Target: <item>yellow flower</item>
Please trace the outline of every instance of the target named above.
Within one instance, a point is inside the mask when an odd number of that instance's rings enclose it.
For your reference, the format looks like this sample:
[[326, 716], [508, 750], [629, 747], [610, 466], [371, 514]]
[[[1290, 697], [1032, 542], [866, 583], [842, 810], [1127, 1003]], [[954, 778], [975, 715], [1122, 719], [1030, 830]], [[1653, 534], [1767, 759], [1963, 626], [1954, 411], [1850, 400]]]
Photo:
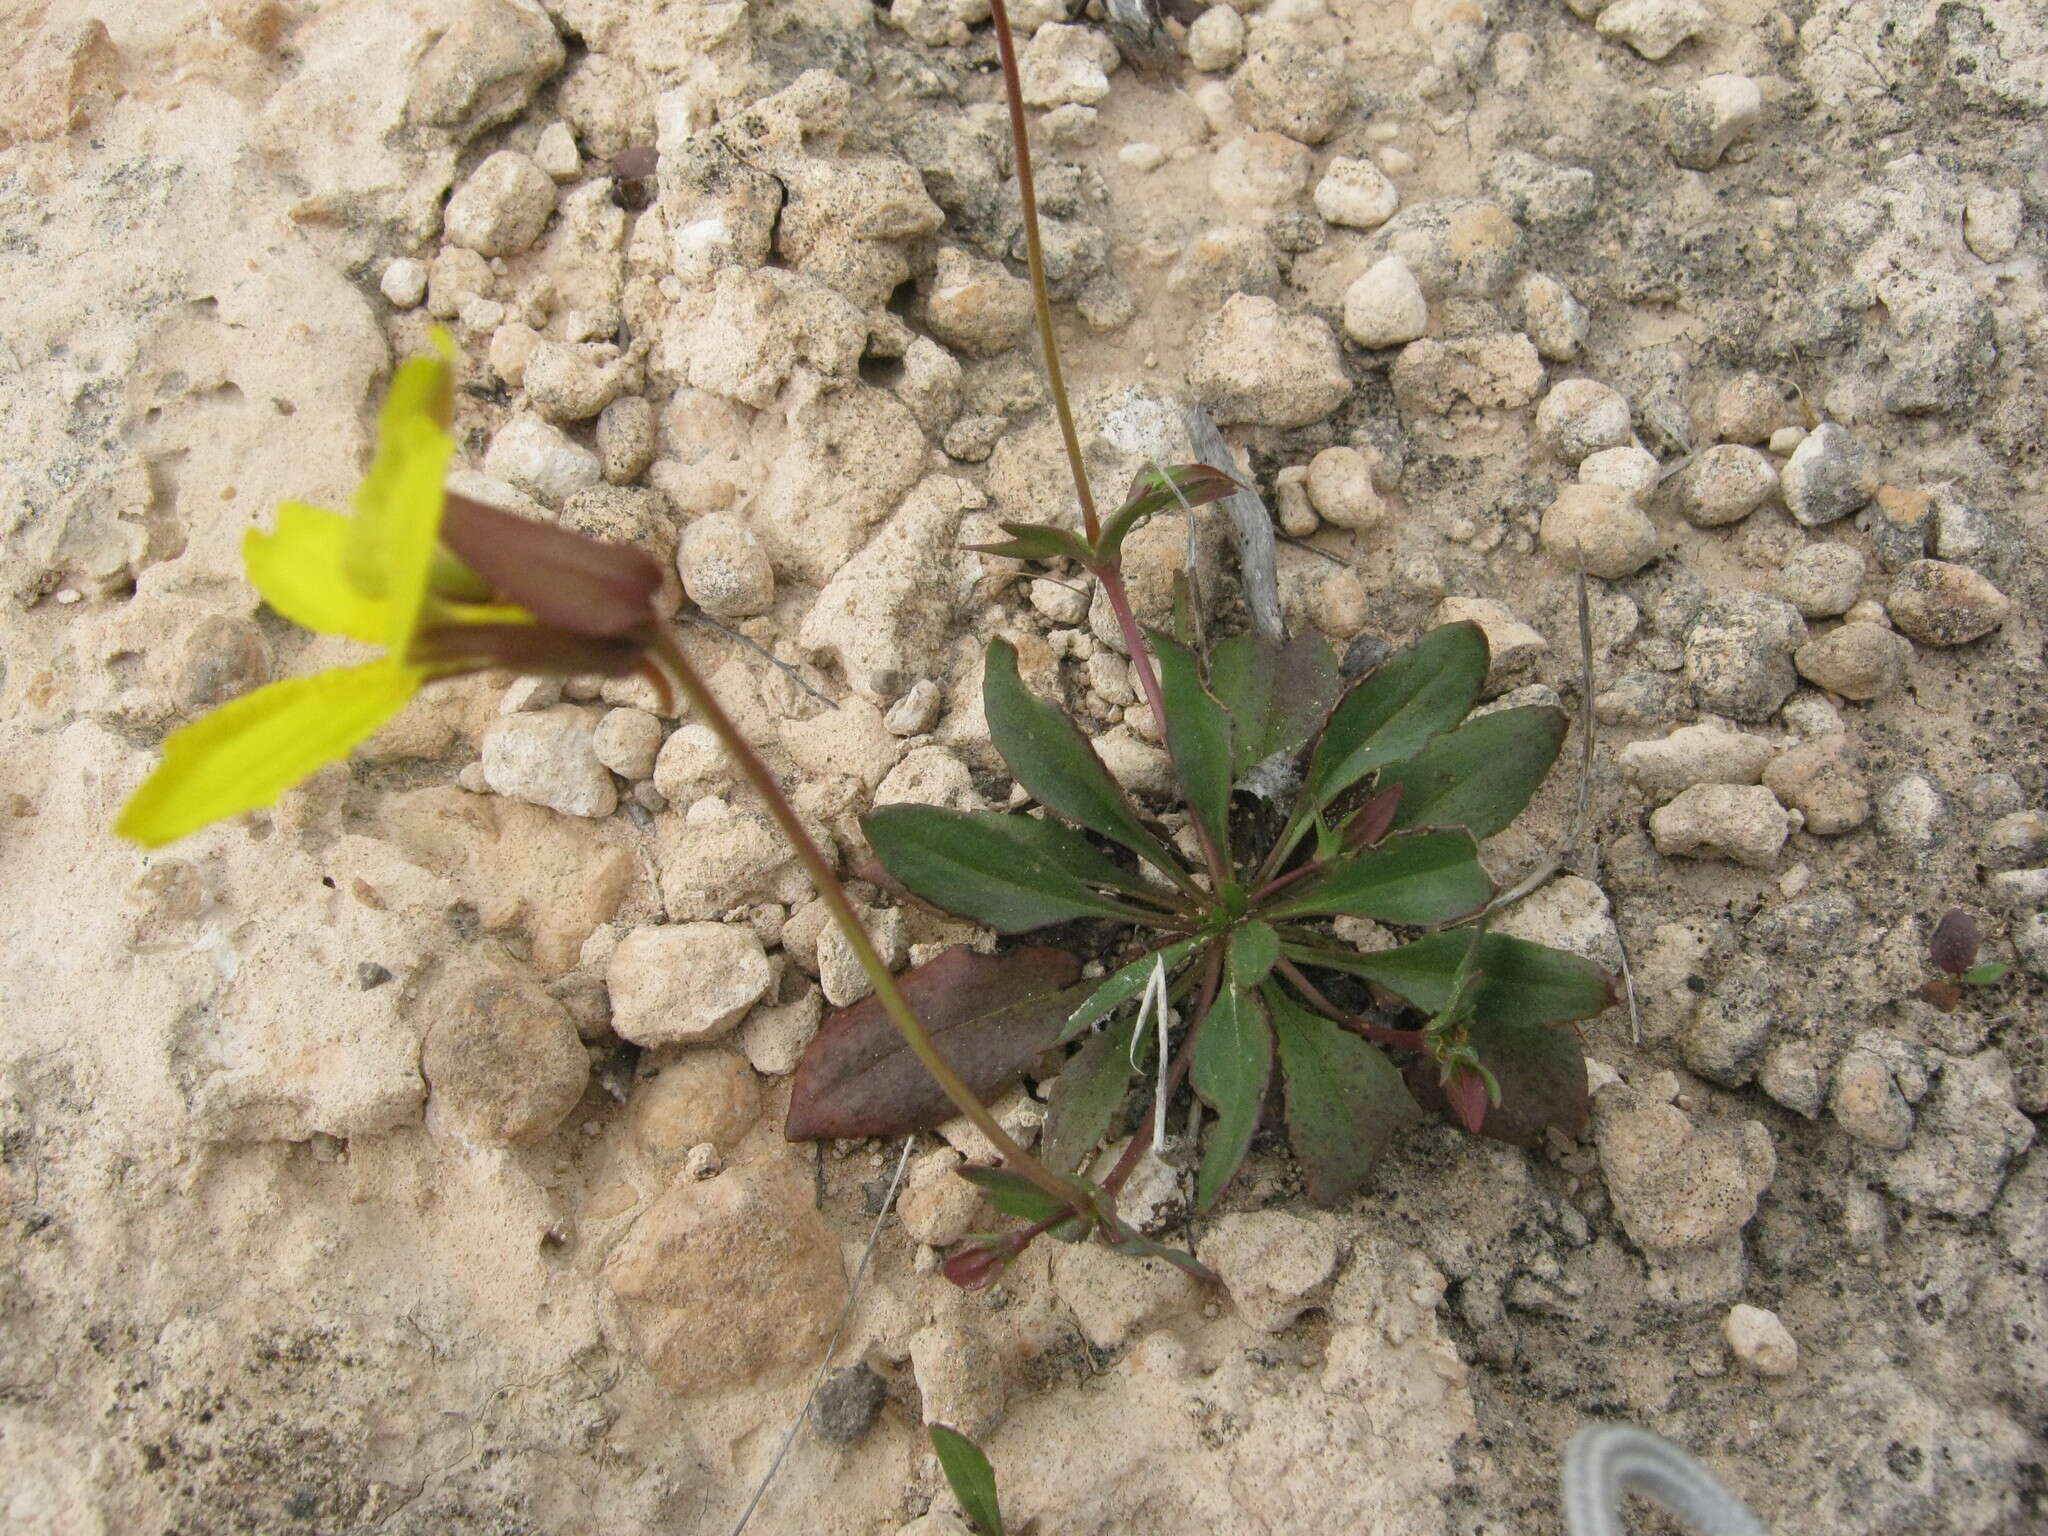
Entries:
[[380, 414], [377, 455], [355, 497], [353, 518], [297, 502], [281, 506], [274, 532], [246, 534], [242, 551], [248, 577], [274, 611], [308, 628], [384, 647], [378, 661], [263, 686], [168, 737], [161, 764], [125, 805], [115, 831], [145, 846], [159, 847], [215, 821], [264, 807], [317, 768], [342, 759], [396, 714], [432, 679], [501, 664], [527, 671], [619, 673], [643, 666], [643, 638], [660, 572], [641, 552], [603, 544], [444, 493], [443, 482], [451, 456], [452, 345], [437, 331], [437, 355], [412, 358], [399, 368]]

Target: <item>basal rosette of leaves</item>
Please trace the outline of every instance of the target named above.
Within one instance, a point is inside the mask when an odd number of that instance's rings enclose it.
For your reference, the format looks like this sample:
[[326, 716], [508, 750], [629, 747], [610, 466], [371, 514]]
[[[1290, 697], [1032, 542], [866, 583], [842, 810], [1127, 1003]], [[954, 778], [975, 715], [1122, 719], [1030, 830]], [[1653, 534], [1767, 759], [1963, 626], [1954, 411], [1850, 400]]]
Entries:
[[[904, 988], [963, 1077], [984, 1096], [1001, 1091], [1050, 1048], [1071, 1047], [1050, 1098], [1041, 1156], [1053, 1173], [1073, 1177], [1130, 1122], [1128, 1098], [1159, 1090], [1152, 1022], [1139, 1034], [1140, 999], [1162, 970], [1179, 1023], [1164, 1092], [1187, 1079], [1206, 1109], [1196, 1182], [1198, 1208], [1211, 1209], [1240, 1167], [1276, 1088], [1309, 1198], [1332, 1205], [1360, 1190], [1394, 1131], [1436, 1106], [1473, 1132], [1527, 1145], [1550, 1127], [1574, 1136], [1587, 1118], [1586, 1068], [1573, 1023], [1613, 1002], [1612, 977], [1583, 957], [1485, 931], [1494, 889], [1477, 845], [1515, 820], [1549, 772], [1567, 731], [1565, 714], [1550, 706], [1473, 713], [1490, 660], [1483, 632], [1468, 623], [1430, 630], [1348, 688], [1327, 645], [1311, 636], [1278, 646], [1227, 638], [1204, 654], [1163, 633], [1148, 636], [1166, 715], [1166, 743], [1205, 864], [1182, 860], [1167, 833], [1122, 790], [1073, 719], [1023, 686], [1013, 647], [998, 638], [987, 651], [983, 698], [993, 744], [1036, 806], [1016, 812], [962, 812], [908, 804], [876, 808], [862, 824], [887, 874], [926, 902], [1014, 937], [1083, 919], [1114, 925], [1109, 974], [1083, 982], [1079, 955], [1028, 942], [987, 957], [956, 949], [903, 977]], [[938, 1124], [952, 1109], [865, 1001], [830, 1019], [799, 1067], [786, 1131], [791, 1139], [900, 1134]], [[998, 1208], [1061, 1234], [1045, 1197], [998, 1170], [963, 1170], [992, 1193]], [[1395, 947], [1363, 954], [1334, 937], [1333, 918], [1368, 918], [1404, 936]], [[1296, 785], [1290, 805], [1264, 799], [1275, 781]], [[1151, 1133], [1149, 1113], [1133, 1131], [1132, 1151]], [[1132, 1157], [1101, 1183], [1112, 1196]]]

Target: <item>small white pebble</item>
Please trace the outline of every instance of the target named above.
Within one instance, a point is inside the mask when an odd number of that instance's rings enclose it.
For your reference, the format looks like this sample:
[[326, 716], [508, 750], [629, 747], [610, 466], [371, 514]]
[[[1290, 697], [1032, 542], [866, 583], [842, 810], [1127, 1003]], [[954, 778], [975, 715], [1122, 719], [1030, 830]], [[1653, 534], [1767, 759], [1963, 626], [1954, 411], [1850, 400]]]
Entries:
[[1781, 876], [1778, 883], [1781, 894], [1788, 898], [1794, 898], [1804, 893], [1810, 886], [1813, 876], [1813, 872], [1810, 866], [1803, 863], [1794, 865]]
[[1142, 173], [1149, 173], [1164, 163], [1165, 155], [1158, 145], [1145, 141], [1132, 141], [1123, 145], [1118, 154], [1119, 162]]
[[556, 121], [543, 130], [533, 152], [533, 160], [557, 185], [575, 180], [582, 166], [573, 133], [566, 123]]
[[1798, 1367], [1798, 1348], [1795, 1340], [1774, 1312], [1738, 1303], [1730, 1311], [1723, 1325], [1724, 1336], [1737, 1359], [1759, 1374], [1780, 1377], [1792, 1375]]
[[82, 601], [82, 594], [75, 588], [66, 587], [58, 590], [54, 595], [54, 601], [60, 605], [67, 606], [74, 605]]
[[1407, 174], [1415, 168], [1415, 159], [1411, 154], [1397, 146], [1387, 145], [1378, 150], [1375, 157], [1382, 170], [1391, 175]]
[[1796, 426], [1787, 426], [1776, 429], [1768, 440], [1768, 447], [1774, 454], [1789, 455], [1803, 443], [1808, 435], [1806, 429]]
[[428, 273], [424, 263], [414, 258], [400, 257], [388, 264], [381, 279], [380, 288], [383, 295], [396, 309], [412, 309], [422, 302], [427, 291]]

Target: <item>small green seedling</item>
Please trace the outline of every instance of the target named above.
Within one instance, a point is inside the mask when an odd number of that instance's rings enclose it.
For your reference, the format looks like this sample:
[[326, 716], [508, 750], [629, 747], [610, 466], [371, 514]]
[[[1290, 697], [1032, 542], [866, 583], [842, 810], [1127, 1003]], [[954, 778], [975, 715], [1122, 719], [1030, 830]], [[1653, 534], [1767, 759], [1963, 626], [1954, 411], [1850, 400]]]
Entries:
[[943, 1473], [962, 1508], [981, 1536], [1005, 1536], [993, 1470], [988, 1458], [975, 1443], [949, 1426], [934, 1423], [927, 1429]]
[[1921, 998], [1943, 1012], [1952, 1012], [1962, 1002], [1962, 988], [1991, 986], [2004, 978], [2010, 967], [2002, 962], [1977, 962], [1982, 934], [1974, 918], [1961, 908], [1950, 909], [1938, 922], [1929, 943], [1929, 960], [1944, 976], [1924, 983], [1920, 989]]

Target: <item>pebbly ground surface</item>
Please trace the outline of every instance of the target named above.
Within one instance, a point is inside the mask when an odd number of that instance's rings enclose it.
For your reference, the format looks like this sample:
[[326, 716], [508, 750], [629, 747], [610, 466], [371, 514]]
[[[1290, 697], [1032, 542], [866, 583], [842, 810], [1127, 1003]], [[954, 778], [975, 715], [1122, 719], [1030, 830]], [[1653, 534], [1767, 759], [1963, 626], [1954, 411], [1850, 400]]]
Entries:
[[[859, 974], [699, 723], [660, 717], [639, 684], [454, 682], [272, 811], [145, 856], [107, 830], [170, 728], [253, 685], [350, 659], [263, 611], [239, 576], [238, 541], [287, 497], [345, 506], [390, 365], [446, 324], [463, 352], [461, 481], [472, 493], [645, 545], [676, 566], [689, 647], [850, 873], [870, 803], [1005, 804], [977, 699], [978, 654], [998, 634], [1089, 723], [1120, 777], [1156, 796], [1164, 767], [1099, 601], [960, 550], [1002, 517], [1073, 515], [1035, 364], [991, 30], [976, 0], [49, 0], [11, 0], [0, 89], [0, 705], [0, 1512], [24, 1533], [727, 1531], [804, 1397], [899, 1156], [896, 1145], [785, 1146], [786, 1076], [825, 1008], [859, 996]], [[1620, 1009], [1586, 1027], [1598, 1091], [1587, 1141], [1528, 1155], [1431, 1127], [1400, 1140], [1374, 1189], [1336, 1213], [1310, 1210], [1275, 1136], [1193, 1240], [1223, 1291], [1097, 1251], [1041, 1244], [992, 1292], [966, 1297], [932, 1273], [940, 1250], [989, 1218], [950, 1174], [972, 1134], [919, 1138], [817, 1414], [754, 1520], [759, 1532], [958, 1532], [919, 1424], [944, 1419], [984, 1441], [1018, 1526], [1055, 1532], [1552, 1533], [1556, 1456], [1585, 1420], [1632, 1419], [1690, 1446], [1783, 1531], [2013, 1533], [2040, 1528], [2048, 1495], [2048, 1164], [2031, 1144], [2048, 1100], [2048, 806], [2043, 679], [2048, 21], [2022, 1], [1276, 0], [1203, 13], [1165, 68], [1124, 68], [1105, 25], [1018, 0], [1054, 279], [1096, 483], [1111, 496], [1146, 456], [1185, 457], [1184, 406], [1208, 407], [1279, 518], [1282, 609], [1359, 658], [1447, 617], [1487, 627], [1501, 697], [1582, 700], [1573, 570], [1591, 573], [1592, 825], [1573, 841], [1577, 735], [1530, 814], [1486, 850], [1504, 885], [1571, 843], [1575, 866], [1515, 909], [1512, 929], [1633, 966], [1642, 1042]], [[1942, 1014], [1919, 998], [1934, 918], [1969, 907], [2011, 975]], [[983, 936], [855, 886], [898, 961]], [[1233, 553], [1210, 523], [1192, 541], [1212, 624], [1244, 623]], [[1133, 587], [1155, 613], [1190, 545], [1170, 521], [1133, 541]], [[1155, 1162], [1144, 1200], [1170, 1215], [1179, 1176]], [[659, 170], [621, 180], [614, 157], [650, 146]]]

